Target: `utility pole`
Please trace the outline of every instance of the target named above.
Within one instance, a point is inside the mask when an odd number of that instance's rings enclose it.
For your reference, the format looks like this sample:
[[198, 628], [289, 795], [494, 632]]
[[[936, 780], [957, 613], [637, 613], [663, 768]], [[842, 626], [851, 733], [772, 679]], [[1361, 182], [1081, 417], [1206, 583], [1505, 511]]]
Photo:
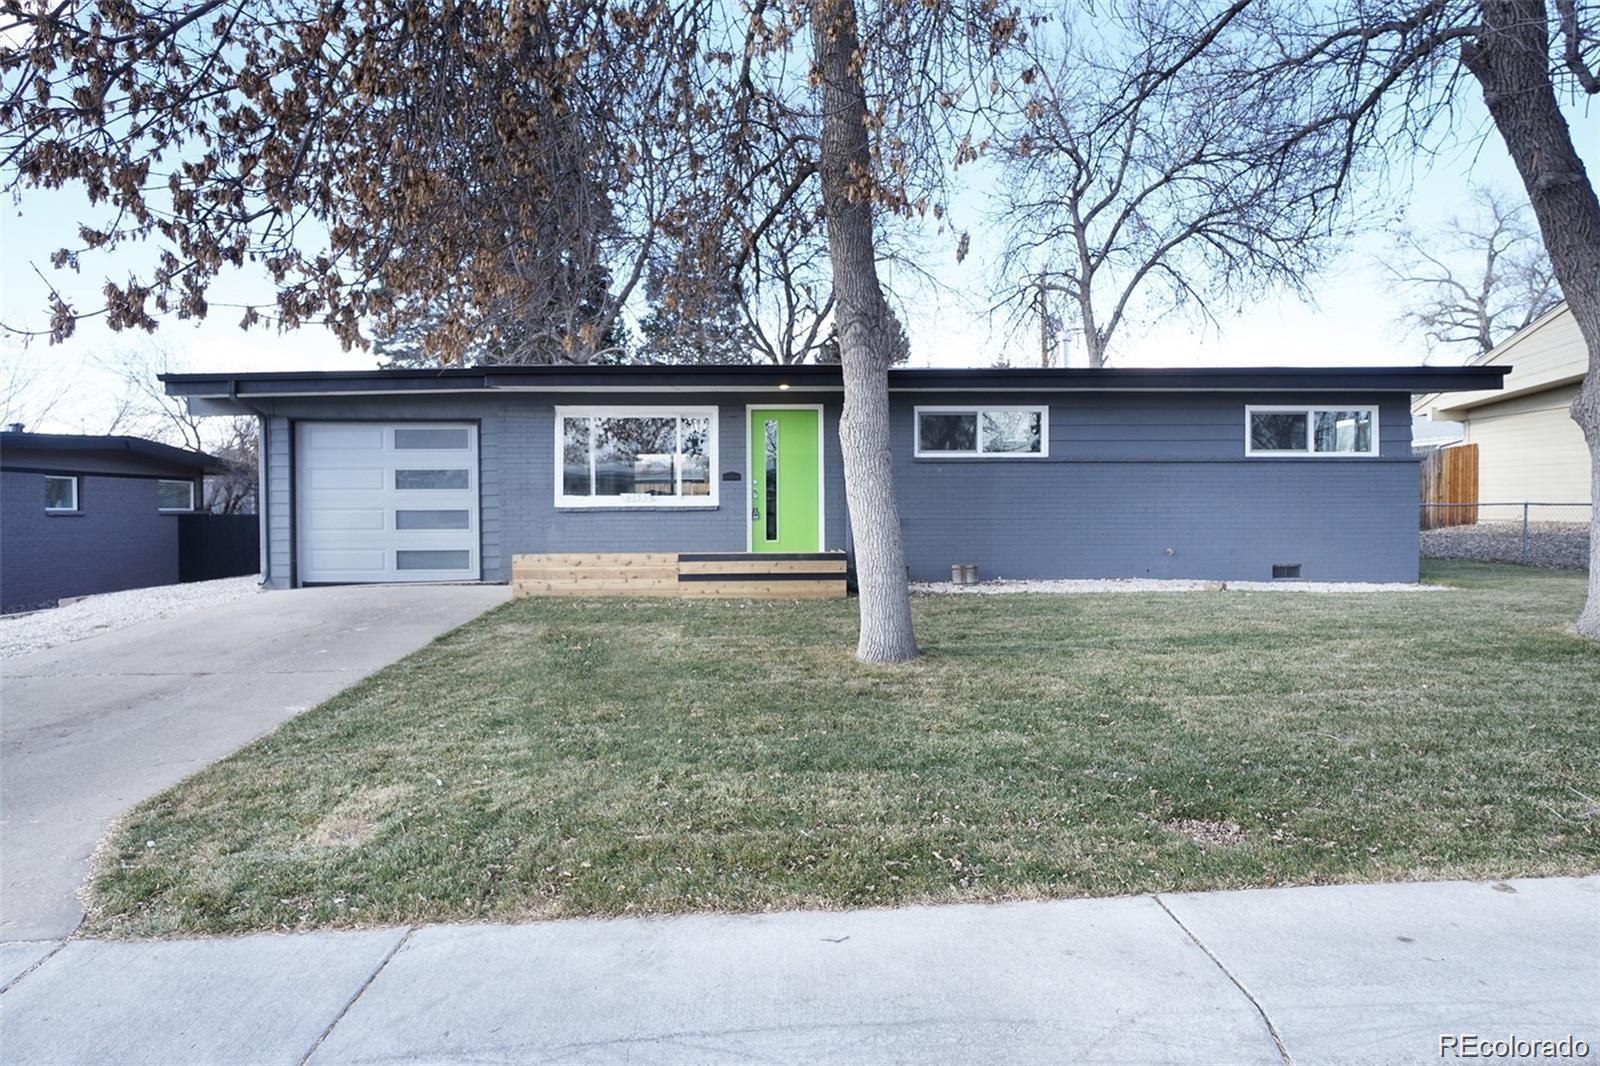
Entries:
[[1039, 316], [1039, 347], [1041, 366], [1048, 369], [1051, 365], [1050, 328], [1045, 274], [1041, 272], [1038, 276], [1037, 285], [1037, 308]]

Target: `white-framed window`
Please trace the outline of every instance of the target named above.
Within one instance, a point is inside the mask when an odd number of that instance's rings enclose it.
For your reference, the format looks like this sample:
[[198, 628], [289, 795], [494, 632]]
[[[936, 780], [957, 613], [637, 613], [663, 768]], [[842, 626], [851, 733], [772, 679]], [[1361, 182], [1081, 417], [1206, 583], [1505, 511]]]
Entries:
[[74, 476], [61, 476], [47, 475], [44, 479], [44, 508], [46, 512], [73, 512], [78, 510], [78, 478]]
[[555, 502], [558, 507], [716, 506], [718, 501], [718, 421], [716, 408], [656, 408], [640, 407], [596, 408], [557, 407], [555, 421]]
[[944, 458], [951, 457], [1038, 458], [1048, 456], [1048, 406], [915, 407], [915, 456], [920, 457]]
[[1247, 405], [1245, 420], [1245, 446], [1248, 457], [1329, 457], [1376, 456], [1379, 451], [1378, 412], [1375, 407], [1358, 405], [1318, 406], [1280, 405], [1269, 406]]
[[194, 511], [194, 483], [190, 481], [160, 479], [157, 484], [158, 510], [163, 512]]

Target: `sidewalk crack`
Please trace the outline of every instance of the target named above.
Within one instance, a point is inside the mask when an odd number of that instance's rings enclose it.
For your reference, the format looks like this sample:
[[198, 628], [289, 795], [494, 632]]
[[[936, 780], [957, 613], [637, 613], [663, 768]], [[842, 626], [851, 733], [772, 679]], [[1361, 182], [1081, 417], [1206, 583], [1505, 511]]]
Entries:
[[336, 1027], [364, 994], [399, 951], [411, 938], [417, 927], [407, 926], [404, 933], [384, 956], [299, 1060], [297, 1066], [305, 1066]]
[[1184, 924], [1160, 895], [1152, 894], [1151, 898], [1210, 960], [1246, 998], [1256, 1010], [1275, 1044], [1285, 1066], [1294, 1066], [1294, 1061], [1281, 1034], [1263, 1006], [1250, 990], [1195, 933]]
[[69, 943], [71, 935], [56, 942], [54, 947], [46, 954], [2, 986], [0, 986], [0, 994], [4, 994], [38, 969], [57, 954]]

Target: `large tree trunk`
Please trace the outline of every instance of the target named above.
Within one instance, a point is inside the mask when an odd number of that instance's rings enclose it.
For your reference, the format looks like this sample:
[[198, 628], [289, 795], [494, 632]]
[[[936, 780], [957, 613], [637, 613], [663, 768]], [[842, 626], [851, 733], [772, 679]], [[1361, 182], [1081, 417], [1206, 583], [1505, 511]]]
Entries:
[[1600, 202], [1573, 143], [1554, 91], [1549, 70], [1550, 43], [1546, 9], [1542, 0], [1485, 0], [1480, 5], [1483, 27], [1477, 38], [1462, 47], [1461, 60], [1482, 86], [1487, 107], [1524, 181], [1558, 283], [1589, 351], [1587, 377], [1571, 410], [1589, 444], [1593, 481], [1588, 598], [1574, 629], [1583, 636], [1600, 641]]
[[844, 382], [844, 401], [840, 437], [859, 588], [860, 629], [857, 658], [871, 662], [898, 662], [917, 655], [910, 608], [907, 570], [892, 473], [887, 372], [904, 346], [903, 335], [884, 297], [876, 269], [873, 229], [872, 162], [869, 150], [865, 93], [857, 61], [858, 35], [854, 0], [812, 0], [810, 17], [822, 106], [820, 169], [835, 300], [835, 318]]

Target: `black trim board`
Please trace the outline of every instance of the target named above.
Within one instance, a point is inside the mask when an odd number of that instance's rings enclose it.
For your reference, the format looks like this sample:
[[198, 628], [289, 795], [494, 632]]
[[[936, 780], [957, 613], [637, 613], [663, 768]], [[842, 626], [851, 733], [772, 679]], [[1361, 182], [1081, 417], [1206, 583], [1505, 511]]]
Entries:
[[167, 481], [185, 481], [195, 484], [199, 484], [203, 475], [195, 474], [185, 477], [173, 474], [156, 474], [90, 471], [66, 468], [46, 468], [24, 467], [7, 465], [0, 468], [0, 472], [9, 473], [41, 474], [46, 476], [73, 477], [82, 479], [97, 478]]
[[[169, 395], [240, 401], [288, 396], [516, 391], [689, 391], [811, 389], [838, 391], [844, 386], [838, 365], [805, 364], [793, 366], [491, 366], [468, 368], [220, 374], [165, 374], [160, 377]], [[1509, 366], [1338, 366], [1334, 367], [1069, 368], [900, 368], [889, 370], [889, 391], [1093, 392], [1098, 391], [1380, 391], [1422, 393], [1499, 389]]]
[[54, 451], [103, 454], [117, 456], [136, 455], [212, 473], [221, 473], [222, 460], [208, 454], [135, 437], [116, 435], [80, 435], [0, 431], [0, 454], [31, 451]]
[[718, 562], [751, 561], [833, 561], [846, 559], [844, 552], [785, 553], [739, 552], [731, 553], [676, 553], [680, 562]]
[[679, 573], [678, 582], [740, 582], [759, 583], [769, 581], [836, 581], [842, 583], [846, 581], [847, 575], [844, 571], [830, 571], [826, 572], [740, 572], [689, 574]]

